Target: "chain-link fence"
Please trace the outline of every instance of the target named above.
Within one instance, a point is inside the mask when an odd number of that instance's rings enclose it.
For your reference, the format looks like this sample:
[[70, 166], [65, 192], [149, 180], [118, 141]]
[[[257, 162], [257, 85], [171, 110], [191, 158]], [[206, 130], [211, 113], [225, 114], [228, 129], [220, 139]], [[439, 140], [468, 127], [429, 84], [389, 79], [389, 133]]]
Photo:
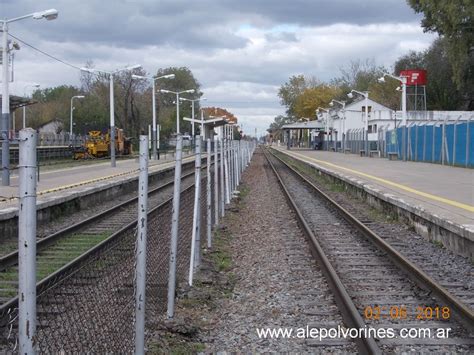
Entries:
[[[67, 247], [62, 246], [64, 255], [74, 254], [73, 243], [83, 243], [87, 240], [97, 238], [98, 242], [86, 253], [81, 255], [58, 270], [53, 263], [37, 269], [38, 280], [36, 304], [37, 308], [37, 326], [32, 345], [41, 353], [132, 353], [135, 349], [135, 326], [137, 225], [132, 223], [107, 237], [96, 235], [74, 235], [74, 242]], [[254, 142], [217, 141], [202, 144], [212, 144], [211, 161], [215, 161], [215, 151], [225, 146], [224, 154], [219, 154], [219, 159], [224, 158], [226, 168], [225, 181], [220, 178], [220, 171], [214, 172], [216, 166], [221, 170], [222, 164], [214, 164], [208, 172], [206, 165], [201, 171], [201, 185], [200, 198], [196, 200], [194, 185], [184, 186], [178, 197], [180, 204], [179, 210], [178, 243], [176, 258], [176, 272], [177, 282], [188, 282], [193, 227], [193, 213], [197, 210], [200, 223], [199, 235], [202, 242], [198, 254], [207, 243], [207, 226], [216, 225], [216, 210], [220, 205], [221, 195], [216, 200], [215, 191], [223, 191], [218, 186], [223, 185], [229, 195], [237, 188], [242, 171], [249, 162], [255, 148]], [[173, 211], [172, 200], [170, 199], [149, 210], [147, 224], [146, 275], [145, 340], [150, 341], [157, 322], [161, 322], [166, 311], [170, 257], [170, 235]], [[18, 329], [19, 316], [17, 299], [3, 304], [0, 309], [0, 352], [19, 352]], [[204, 148], [202, 158], [208, 158], [207, 152]], [[200, 204], [198, 209], [194, 208], [195, 200]], [[205, 182], [210, 175], [210, 185]], [[136, 208], [129, 213], [137, 214]], [[211, 219], [207, 224], [208, 212]]]

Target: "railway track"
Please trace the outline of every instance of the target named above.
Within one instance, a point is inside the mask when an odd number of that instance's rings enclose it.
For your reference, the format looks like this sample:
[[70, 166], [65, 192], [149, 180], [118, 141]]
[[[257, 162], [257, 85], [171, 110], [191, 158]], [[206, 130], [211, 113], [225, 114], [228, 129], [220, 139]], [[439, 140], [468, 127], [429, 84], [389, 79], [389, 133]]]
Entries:
[[472, 338], [473, 316], [472, 311], [440, 285], [424, 273], [385, 242], [366, 226], [322, 192], [310, 181], [277, 157], [266, 152], [267, 159], [272, 167], [310, 242], [313, 253], [325, 272], [345, 321], [349, 328], [372, 330], [371, 337], [363, 336], [355, 340], [361, 352], [368, 353], [404, 352], [411, 351], [424, 352], [428, 351], [448, 353], [472, 353], [474, 346]]
[[[105, 243], [115, 236], [120, 235], [121, 231], [127, 230], [136, 223], [136, 214], [138, 197], [133, 197], [113, 207], [98, 213], [80, 222], [58, 231], [44, 238], [39, 239], [37, 245], [37, 284], [39, 291], [43, 285], [52, 286], [51, 280], [61, 281], [59, 275], [74, 268], [74, 264], [88, 255], [91, 251]], [[18, 301], [18, 250], [0, 257], [0, 319], [11, 309], [15, 307]], [[172, 199], [174, 178], [170, 177], [162, 183], [149, 190], [149, 198], [148, 205], [150, 212]], [[181, 178], [182, 182], [182, 190], [186, 190], [194, 186], [194, 168], [183, 174]]]

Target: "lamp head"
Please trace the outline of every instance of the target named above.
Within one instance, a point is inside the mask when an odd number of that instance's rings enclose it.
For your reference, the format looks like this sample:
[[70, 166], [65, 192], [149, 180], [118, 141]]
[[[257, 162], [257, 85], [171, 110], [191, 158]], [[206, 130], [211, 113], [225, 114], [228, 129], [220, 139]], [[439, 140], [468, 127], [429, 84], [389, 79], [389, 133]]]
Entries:
[[352, 91], [348, 93], [347, 96], [347, 97], [352, 99], [354, 95], [353, 95]]
[[84, 67], [80, 68], [80, 70], [85, 72], [94, 73], [95, 71], [93, 68], [89, 68]]
[[163, 89], [158, 90], [162, 93], [171, 93], [171, 91]]
[[184, 93], [194, 93], [195, 91], [195, 89], [192, 89], [188, 90], [182, 92]]
[[379, 78], [378, 81], [380, 83], [385, 83], [385, 77], [383, 76]]
[[329, 106], [333, 107], [334, 106], [334, 102], [332, 100], [329, 104]]
[[81, 99], [85, 98], [85, 96], [83, 95], [79, 95], [77, 96], [76, 97], [76, 98]]
[[159, 78], [169, 79], [173, 79], [175, 78], [175, 74], [169, 74], [167, 75], [162, 76]]
[[50, 9], [43, 11], [34, 13], [32, 17], [35, 19], [40, 19], [44, 18], [49, 21], [49, 20], [53, 20], [57, 18], [58, 16], [58, 11], [55, 9]]
[[131, 77], [134, 79], [138, 79], [142, 80], [147, 79], [147, 77], [133, 74]]
[[143, 67], [139, 64], [135, 64], [137, 65], [133, 65], [125, 68], [127, 70], [132, 70], [137, 69]]
[[396, 91], [401, 91], [401, 87], [399, 85], [396, 89]]

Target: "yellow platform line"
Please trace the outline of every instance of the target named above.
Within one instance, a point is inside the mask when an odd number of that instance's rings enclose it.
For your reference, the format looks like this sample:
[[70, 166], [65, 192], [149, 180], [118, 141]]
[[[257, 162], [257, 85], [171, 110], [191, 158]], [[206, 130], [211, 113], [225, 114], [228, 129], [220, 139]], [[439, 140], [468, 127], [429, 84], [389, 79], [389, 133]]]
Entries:
[[371, 175], [352, 169], [348, 168], [332, 163], [326, 161], [320, 160], [313, 158], [294, 152], [283, 152], [284, 154], [291, 155], [295, 155], [301, 157], [302, 160], [308, 160], [312, 161], [346, 171], [365, 177], [369, 179], [377, 181], [387, 185], [392, 186], [411, 193], [428, 198], [429, 199], [440, 202], [463, 209], [474, 213], [474, 206], [462, 203], [427, 193], [423, 192], [395, 182]]

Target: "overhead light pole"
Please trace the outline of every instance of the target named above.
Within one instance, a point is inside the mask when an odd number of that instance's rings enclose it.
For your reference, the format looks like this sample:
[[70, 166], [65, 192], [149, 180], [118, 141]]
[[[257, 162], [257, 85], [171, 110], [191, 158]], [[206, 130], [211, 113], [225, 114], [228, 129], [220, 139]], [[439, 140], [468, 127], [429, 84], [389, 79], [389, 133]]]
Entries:
[[368, 106], [368, 102], [369, 92], [367, 91], [362, 92], [354, 89], [353, 89], [346, 95], [350, 98], [353, 98], [353, 93], [355, 93], [364, 97], [365, 99], [365, 120], [364, 125], [365, 135], [364, 139], [365, 141], [364, 145], [365, 155], [367, 156], [369, 155], [368, 150], [368, 123], [369, 117]]
[[[191, 102], [192, 106], [192, 118], [195, 119], [195, 107], [194, 103], [198, 101], [202, 101], [207, 100], [206, 98], [190, 99], [184, 98], [180, 98], [181, 101], [187, 101]], [[192, 121], [192, 136], [194, 140], [195, 132], [194, 125], [194, 121]], [[202, 137], [202, 133], [201, 131], [201, 135]]]
[[184, 90], [185, 91], [176, 92], [168, 90], [161, 89], [160, 92], [163, 93], [171, 93], [176, 95], [176, 105], [177, 111], [176, 115], [177, 119], [176, 125], [177, 123], [177, 134], [180, 134], [179, 117], [179, 103], [180, 99], [179, 96], [184, 93], [194, 93], [195, 91], [194, 89]]
[[[26, 105], [24, 105], [23, 108], [23, 121], [22, 128], [24, 129], [26, 126]], [[24, 87], [24, 97], [26, 97], [26, 90], [28, 87], [39, 88], [40, 86], [40, 84], [29, 84]]]
[[116, 167], [115, 144], [115, 129], [114, 106], [114, 83], [113, 79], [114, 75], [124, 71], [132, 71], [135, 69], [141, 68], [140, 64], [135, 65], [120, 69], [110, 72], [101, 70], [97, 70], [92, 68], [81, 68], [81, 71], [92, 73], [101, 73], [109, 75], [110, 87], [110, 149], [111, 163], [111, 167]]
[[[384, 73], [382, 77], [377, 80], [382, 83], [386, 82], [385, 81], [385, 77], [387, 76], [400, 82], [402, 86], [402, 142], [402, 157], [405, 162], [406, 158], [406, 127], [407, 123], [406, 96], [406, 92], [407, 76], [396, 76], [388, 73]], [[396, 131], [396, 126], [395, 129]]]
[[168, 74], [166, 75], [150, 77], [136, 75], [132, 75], [132, 79], [151, 80], [152, 82], [152, 143], [152, 160], [158, 160], [158, 153], [159, 147], [156, 146], [159, 141], [159, 137], [157, 135], [156, 109], [156, 80], [161, 79], [171, 79], [175, 78], [175, 74]]
[[86, 96], [80, 95], [76, 95], [71, 98], [70, 111], [70, 139], [72, 138], [73, 132], [73, 112], [75, 108], [73, 105], [73, 101], [75, 98], [78, 99], [82, 99]]
[[[10, 113], [9, 90], [8, 59], [9, 48], [8, 41], [8, 24], [17, 21], [29, 18], [38, 19], [55, 20], [58, 15], [58, 10], [52, 9], [33, 13], [16, 18], [0, 20], [2, 32], [2, 114], [1, 130], [2, 150], [2, 186], [10, 186], [10, 152], [9, 139]], [[28, 348], [23, 352], [29, 352]]]
[[329, 104], [331, 107], [334, 106], [334, 102], [335, 103], [339, 104], [342, 108], [341, 110], [343, 115], [342, 120], [342, 145], [341, 143], [342, 148], [342, 152], [345, 153], [345, 140], [346, 136], [345, 131], [345, 101], [341, 101], [333, 99]]

